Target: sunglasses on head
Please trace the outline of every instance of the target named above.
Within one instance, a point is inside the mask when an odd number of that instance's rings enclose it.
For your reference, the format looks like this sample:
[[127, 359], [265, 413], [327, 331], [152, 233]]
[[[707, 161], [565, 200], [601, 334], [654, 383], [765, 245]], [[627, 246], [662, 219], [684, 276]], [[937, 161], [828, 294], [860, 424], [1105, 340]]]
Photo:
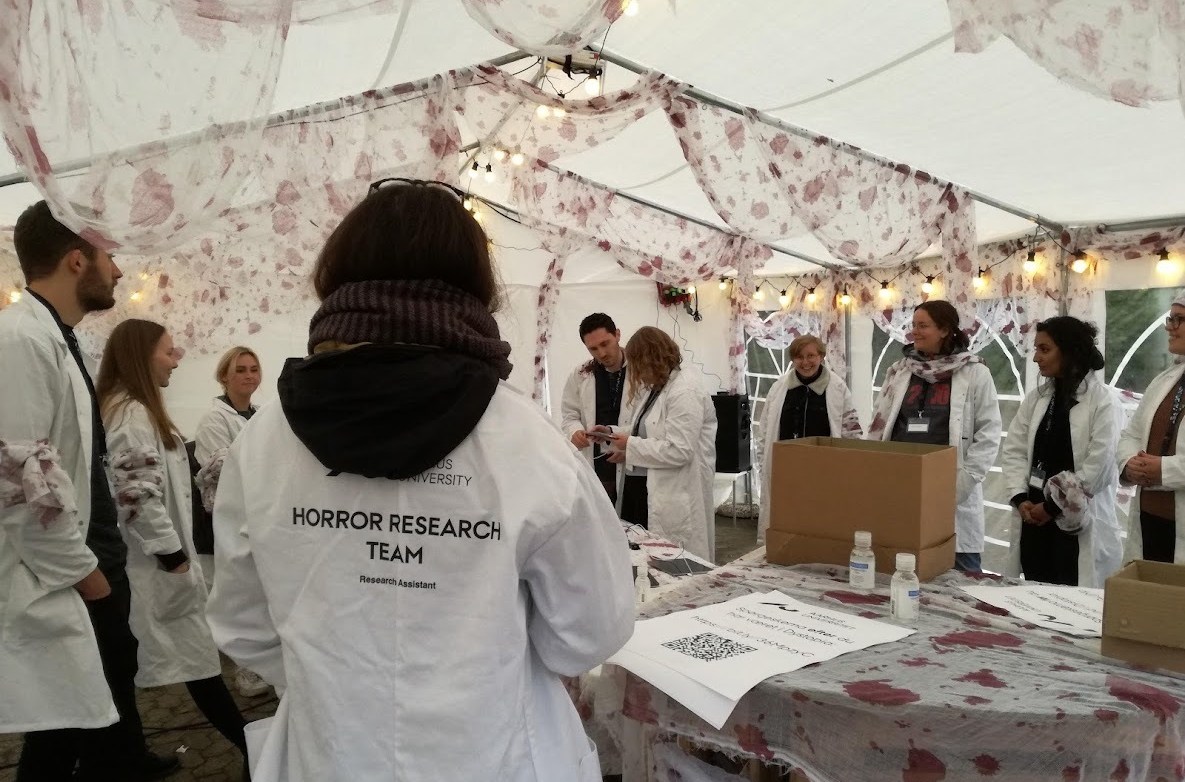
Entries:
[[467, 195], [455, 186], [448, 183], [434, 180], [424, 180], [409, 178], [397, 177], [380, 179], [370, 184], [368, 191], [368, 195], [386, 187], [399, 186], [412, 186], [433, 187], [446, 190], [463, 202]]

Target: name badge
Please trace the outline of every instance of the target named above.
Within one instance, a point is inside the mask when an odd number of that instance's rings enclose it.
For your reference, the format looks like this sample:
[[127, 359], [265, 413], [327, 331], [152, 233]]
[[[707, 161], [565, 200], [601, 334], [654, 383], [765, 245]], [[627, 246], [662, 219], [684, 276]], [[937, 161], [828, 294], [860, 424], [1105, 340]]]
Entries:
[[1040, 490], [1044, 489], [1046, 478], [1046, 472], [1042, 467], [1038, 466], [1033, 469], [1030, 475], [1029, 482], [1029, 487]]
[[916, 418], [911, 418], [907, 420], [907, 432], [911, 434], [928, 434], [930, 430], [930, 419], [927, 417], [918, 417]]

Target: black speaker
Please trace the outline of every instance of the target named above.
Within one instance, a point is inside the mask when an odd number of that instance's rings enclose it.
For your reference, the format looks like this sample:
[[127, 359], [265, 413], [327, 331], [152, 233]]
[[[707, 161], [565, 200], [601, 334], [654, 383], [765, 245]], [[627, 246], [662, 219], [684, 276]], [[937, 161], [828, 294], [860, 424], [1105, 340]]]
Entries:
[[712, 396], [718, 424], [716, 436], [716, 471], [723, 473], [739, 473], [751, 469], [751, 410], [748, 395], [717, 393]]

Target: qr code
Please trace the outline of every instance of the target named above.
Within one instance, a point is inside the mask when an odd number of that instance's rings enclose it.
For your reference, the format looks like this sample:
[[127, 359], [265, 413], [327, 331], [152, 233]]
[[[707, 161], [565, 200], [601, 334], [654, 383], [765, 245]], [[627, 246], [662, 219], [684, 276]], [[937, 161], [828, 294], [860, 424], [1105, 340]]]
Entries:
[[661, 644], [665, 647], [697, 659], [708, 662], [716, 661], [725, 659], [757, 650], [754, 648], [711, 633], [703, 633], [696, 635], [677, 639]]

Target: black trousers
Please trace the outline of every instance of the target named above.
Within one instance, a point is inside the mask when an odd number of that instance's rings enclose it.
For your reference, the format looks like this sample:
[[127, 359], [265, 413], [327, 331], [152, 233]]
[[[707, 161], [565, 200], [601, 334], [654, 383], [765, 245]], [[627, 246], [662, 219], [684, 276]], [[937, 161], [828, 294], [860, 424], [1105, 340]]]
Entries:
[[216, 730], [246, 755], [247, 750], [244, 732], [245, 722], [223, 679], [220, 675], [205, 679], [187, 682], [186, 687], [196, 706]]
[[1140, 519], [1143, 547], [1142, 555], [1145, 560], [1165, 562], [1170, 563], [1174, 562], [1176, 530], [1175, 520], [1162, 518], [1148, 513], [1140, 512]]
[[137, 659], [138, 643], [128, 624], [130, 609], [130, 587], [124, 572], [107, 576], [112, 590], [108, 597], [87, 603], [105, 676], [120, 718], [114, 725], [97, 729], [67, 729], [26, 733], [17, 773], [17, 782], [54, 782], [70, 779], [76, 763], [79, 767], [79, 778], [91, 782], [125, 782], [132, 777], [147, 751], [136, 703], [135, 675], [138, 669]]
[[623, 485], [621, 503], [621, 518], [628, 522], [648, 529], [648, 500], [647, 477], [625, 475]]
[[1041, 526], [1021, 522], [1020, 557], [1021, 568], [1026, 580], [1072, 586], [1078, 586], [1079, 538], [1062, 531], [1053, 520]]

